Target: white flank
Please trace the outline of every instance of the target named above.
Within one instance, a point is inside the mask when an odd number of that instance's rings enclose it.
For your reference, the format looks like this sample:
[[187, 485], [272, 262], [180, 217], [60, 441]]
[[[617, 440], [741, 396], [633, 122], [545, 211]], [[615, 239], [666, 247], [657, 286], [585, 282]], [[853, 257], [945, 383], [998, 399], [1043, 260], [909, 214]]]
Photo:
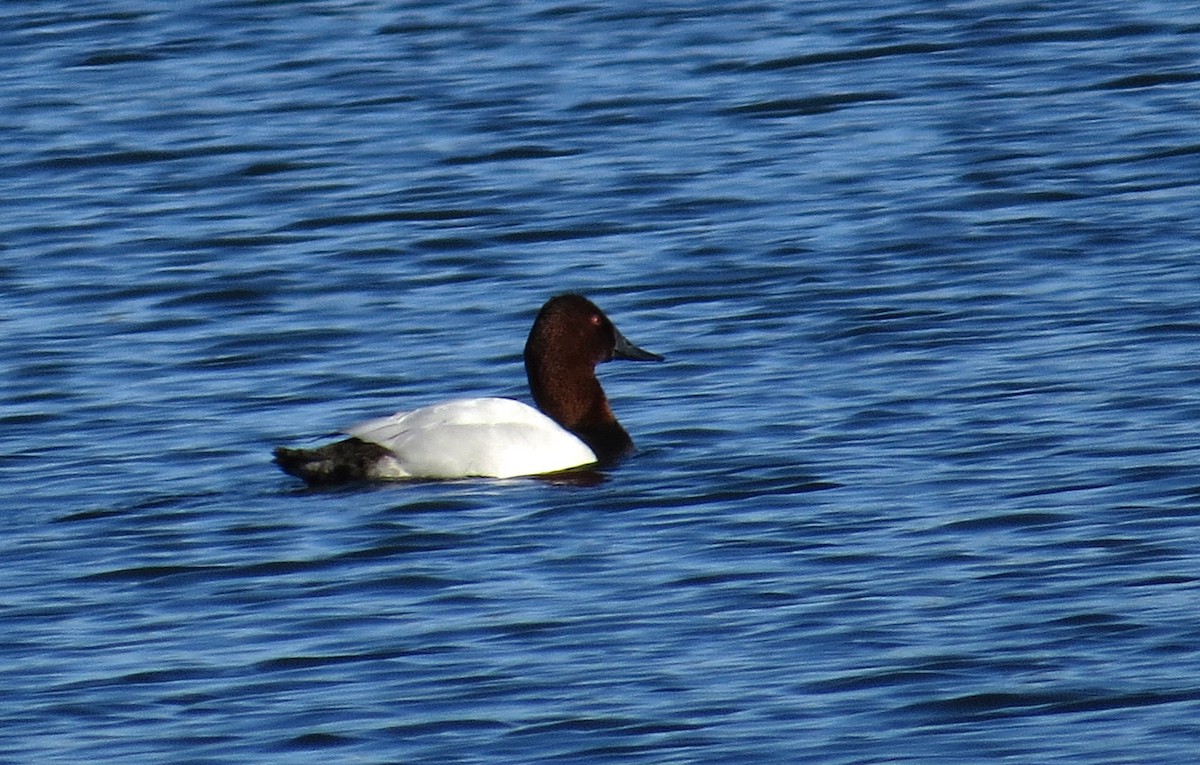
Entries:
[[346, 430], [347, 434], [386, 447], [395, 455], [380, 461], [375, 471], [378, 478], [405, 478], [510, 477], [546, 474], [578, 467], [596, 462], [596, 456], [587, 445], [538, 410], [513, 399], [486, 397], [454, 400], [361, 423]]

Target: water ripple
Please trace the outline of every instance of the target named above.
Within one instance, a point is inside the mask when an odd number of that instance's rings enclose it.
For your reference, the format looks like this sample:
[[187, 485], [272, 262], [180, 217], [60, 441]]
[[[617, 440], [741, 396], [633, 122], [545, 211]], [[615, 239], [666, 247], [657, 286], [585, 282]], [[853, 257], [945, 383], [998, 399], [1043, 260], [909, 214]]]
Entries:
[[[744, 3], [459, 5], [205, 3], [152, 10], [3, 6], [2, 125], [0, 293], [0, 470], [6, 485], [0, 760], [43, 761], [679, 762], [1188, 762], [1198, 732], [1195, 525], [1198, 513], [1195, 262], [1197, 18], [1140, 4], [879, 5]], [[457, 395], [527, 395], [520, 348], [541, 300], [565, 289], [590, 293], [632, 338], [670, 359], [651, 370], [606, 363], [599, 375], [640, 450], [618, 469], [562, 481], [468, 481], [306, 490], [273, 469], [270, 447], [330, 435], [352, 421]]]

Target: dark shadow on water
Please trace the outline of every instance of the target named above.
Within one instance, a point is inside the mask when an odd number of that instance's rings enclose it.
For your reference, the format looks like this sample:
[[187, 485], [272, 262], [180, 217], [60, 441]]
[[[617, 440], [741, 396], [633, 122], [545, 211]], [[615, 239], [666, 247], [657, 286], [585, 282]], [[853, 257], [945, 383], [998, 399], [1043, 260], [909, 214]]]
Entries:
[[313, 485], [297, 484], [284, 489], [281, 493], [287, 495], [301, 496], [314, 494], [323, 495], [353, 494], [391, 490], [403, 487], [460, 485], [474, 485], [493, 489], [516, 481], [532, 481], [545, 484], [583, 488], [599, 486], [608, 480], [607, 474], [598, 470], [570, 470], [557, 473], [534, 476], [521, 476], [510, 478], [478, 477], [468, 477], [448, 479], [422, 478], [363, 480], [335, 484]]

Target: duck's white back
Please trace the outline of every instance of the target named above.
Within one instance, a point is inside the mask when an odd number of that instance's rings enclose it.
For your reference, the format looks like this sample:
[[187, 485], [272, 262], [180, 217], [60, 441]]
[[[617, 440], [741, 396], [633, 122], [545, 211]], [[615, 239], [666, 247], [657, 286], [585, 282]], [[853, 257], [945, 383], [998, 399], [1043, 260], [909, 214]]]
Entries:
[[538, 410], [513, 399], [486, 397], [454, 400], [361, 423], [347, 430], [347, 434], [386, 447], [394, 456], [380, 460], [377, 478], [450, 478], [476, 476], [503, 478], [551, 473], [595, 463], [597, 458], [588, 446]]

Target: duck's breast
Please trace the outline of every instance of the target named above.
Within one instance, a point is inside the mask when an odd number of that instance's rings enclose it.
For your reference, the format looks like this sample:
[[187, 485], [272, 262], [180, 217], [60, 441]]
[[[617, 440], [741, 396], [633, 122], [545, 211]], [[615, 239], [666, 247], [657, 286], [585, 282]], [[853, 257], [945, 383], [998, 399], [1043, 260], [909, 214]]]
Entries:
[[377, 470], [379, 478], [447, 478], [481, 476], [502, 478], [552, 473], [594, 463], [597, 457], [583, 442], [541, 412], [516, 400], [500, 398], [470, 398], [450, 401], [361, 423], [347, 430], [348, 435], [386, 447], [393, 455], [380, 462]]

